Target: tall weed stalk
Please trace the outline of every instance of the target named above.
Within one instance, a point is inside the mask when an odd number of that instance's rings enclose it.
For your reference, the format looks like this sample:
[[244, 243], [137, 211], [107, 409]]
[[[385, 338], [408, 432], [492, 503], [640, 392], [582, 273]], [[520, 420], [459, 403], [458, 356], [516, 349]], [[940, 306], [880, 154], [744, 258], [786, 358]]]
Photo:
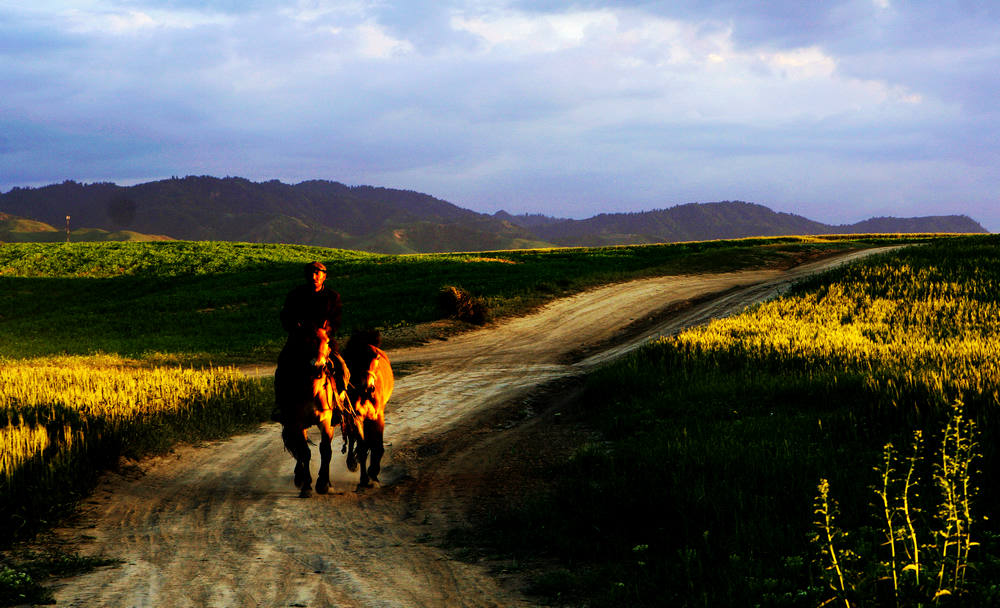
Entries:
[[[897, 607], [938, 605], [947, 599], [952, 605], [965, 599], [970, 586], [967, 577], [976, 543], [972, 539], [974, 518], [972, 506], [979, 488], [973, 483], [974, 461], [978, 459], [975, 422], [965, 417], [962, 402], [956, 402], [944, 426], [939, 447], [931, 456], [925, 452], [922, 431], [915, 431], [908, 455], [900, 455], [890, 442], [884, 448], [881, 466], [874, 467], [881, 481], [874, 489], [883, 542], [877, 555], [865, 554], [866, 545], [860, 541], [851, 541], [852, 536], [863, 538], [863, 529], [856, 534], [840, 528], [836, 520], [836, 504], [830, 495], [829, 483], [824, 479], [819, 483], [814, 512], [817, 516], [813, 540], [817, 547], [817, 561], [832, 593], [821, 605], [842, 605], [846, 608], [871, 605], [891, 605]], [[934, 492], [922, 497], [919, 491], [920, 477], [929, 469]], [[847, 563], [861, 561], [858, 568], [848, 568]]]

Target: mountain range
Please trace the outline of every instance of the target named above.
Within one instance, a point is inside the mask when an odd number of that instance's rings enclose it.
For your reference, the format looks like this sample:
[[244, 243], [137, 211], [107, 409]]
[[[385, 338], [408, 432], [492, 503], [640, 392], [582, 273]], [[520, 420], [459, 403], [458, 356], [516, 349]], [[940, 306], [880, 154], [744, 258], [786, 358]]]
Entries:
[[302, 244], [387, 253], [496, 250], [557, 246], [594, 246], [669, 242], [762, 236], [916, 232], [985, 233], [985, 228], [964, 214], [910, 218], [879, 217], [848, 225], [828, 225], [793, 214], [776, 212], [762, 205], [738, 201], [686, 204], [647, 212], [602, 214], [581, 221], [535, 214], [513, 215], [500, 211], [492, 215], [478, 213], [419, 192], [368, 186], [349, 186], [333, 181], [313, 180], [291, 185], [275, 180], [260, 183], [237, 177], [188, 176], [126, 186], [109, 183], [83, 184], [73, 181], [36, 188], [16, 188], [0, 195], [0, 241], [53, 241], [65, 239], [68, 224], [74, 240], [147, 240], [156, 239], [211, 240]]

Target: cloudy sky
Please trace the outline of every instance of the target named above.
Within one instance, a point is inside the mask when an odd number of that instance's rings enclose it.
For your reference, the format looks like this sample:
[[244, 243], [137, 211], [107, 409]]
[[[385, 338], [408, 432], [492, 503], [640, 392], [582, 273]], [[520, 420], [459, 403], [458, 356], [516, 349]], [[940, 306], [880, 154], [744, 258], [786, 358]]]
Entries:
[[1000, 231], [1000, 2], [911, 0], [650, 1], [358, 0], [80, 0], [0, 1], [0, 191], [64, 181], [134, 183], [185, 175], [240, 176], [256, 181], [322, 179], [416, 190], [480, 212], [528, 212], [579, 218], [599, 213], [667, 208], [681, 203], [744, 200], [829, 223], [851, 223], [874, 216], [968, 215], [992, 231]]

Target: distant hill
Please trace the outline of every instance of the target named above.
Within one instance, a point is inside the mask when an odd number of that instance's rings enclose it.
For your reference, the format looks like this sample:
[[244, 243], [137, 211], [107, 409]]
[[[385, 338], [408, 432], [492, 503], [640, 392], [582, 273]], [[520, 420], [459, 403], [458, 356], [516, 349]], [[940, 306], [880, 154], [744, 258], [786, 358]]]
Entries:
[[535, 215], [512, 215], [499, 211], [506, 220], [529, 228], [542, 239], [564, 246], [580, 245], [593, 246], [687, 241], [762, 236], [881, 233], [986, 233], [985, 228], [967, 216], [942, 216], [911, 218], [876, 218], [849, 225], [828, 225], [793, 214], [776, 212], [764, 206], [740, 201], [683, 204], [667, 209], [633, 213], [602, 214], [583, 220], [545, 218]]
[[632, 244], [762, 236], [879, 232], [986, 232], [978, 223], [965, 216], [910, 218], [876, 218], [850, 226], [830, 226], [792, 214], [777, 213], [761, 205], [742, 202], [696, 203], [640, 213], [601, 214], [582, 221], [541, 215], [481, 214], [419, 192], [367, 186], [348, 186], [337, 182], [317, 180], [290, 185], [276, 180], [258, 183], [235, 177], [188, 176], [123, 187], [109, 183], [82, 184], [70, 181], [39, 188], [16, 188], [0, 195], [0, 211], [17, 220], [6, 228], [0, 223], [0, 241], [61, 240], [66, 234], [53, 226], [64, 226], [69, 214], [75, 240], [143, 239], [162, 238], [303, 244], [390, 253], [493, 250], [556, 246]]
[[[533, 231], [543, 239], [561, 245], [581, 245], [596, 246], [618, 244], [636, 244], [704, 240], [755, 236], [796, 235], [830, 233], [829, 227], [796, 215], [775, 212], [761, 205], [737, 202], [683, 204], [669, 209], [631, 213], [602, 214], [583, 220], [564, 220], [544, 224], [536, 217], [528, 219]], [[509, 220], [515, 224], [520, 220], [519, 216]]]
[[953, 216], [932, 216], [912, 218], [879, 217], [863, 221], [843, 228], [850, 228], [844, 233], [906, 233], [937, 232], [966, 233], [987, 232], [982, 226], [967, 216]]
[[291, 243], [394, 253], [518, 248], [546, 246], [525, 228], [416, 192], [364, 186], [351, 187], [332, 181], [307, 181], [292, 186], [275, 180], [258, 184], [242, 178], [190, 177], [157, 181], [126, 187], [103, 183], [85, 185], [71, 181], [40, 188], [16, 188], [0, 196], [0, 211], [60, 226], [70, 214], [72, 225], [167, 235], [175, 239]]
[[[60, 242], [65, 241], [67, 237], [65, 229], [57, 229], [46, 223], [19, 217], [0, 212], [0, 243], [7, 242]], [[110, 231], [92, 228], [71, 229], [70, 240], [74, 242], [89, 241], [142, 241], [169, 240], [169, 237], [158, 235], [149, 235], [127, 230]]]
[[564, 218], [558, 218], [542, 215], [544, 214], [526, 214], [514, 216], [504, 211], [498, 211], [493, 216], [530, 229], [548, 226], [564, 222], [571, 221]]

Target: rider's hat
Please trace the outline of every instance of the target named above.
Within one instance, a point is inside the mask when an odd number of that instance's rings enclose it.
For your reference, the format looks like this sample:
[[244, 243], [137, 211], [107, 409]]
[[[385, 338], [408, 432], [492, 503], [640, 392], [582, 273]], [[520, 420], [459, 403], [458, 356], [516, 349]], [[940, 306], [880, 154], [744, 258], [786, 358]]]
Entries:
[[325, 273], [327, 272], [325, 265], [318, 261], [313, 261], [305, 266], [305, 273], [307, 277], [312, 275], [313, 272], [317, 270], [321, 271]]

